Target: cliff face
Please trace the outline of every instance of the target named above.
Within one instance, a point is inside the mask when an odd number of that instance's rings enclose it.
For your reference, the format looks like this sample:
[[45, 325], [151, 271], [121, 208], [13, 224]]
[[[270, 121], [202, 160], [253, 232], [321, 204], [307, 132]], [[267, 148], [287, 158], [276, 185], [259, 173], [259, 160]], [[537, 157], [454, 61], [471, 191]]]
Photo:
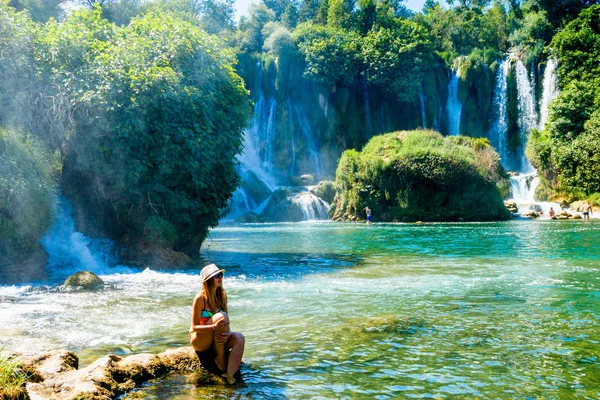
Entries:
[[292, 54], [275, 59], [267, 55], [257, 56], [240, 53], [238, 70], [251, 94], [255, 107], [254, 118], [249, 129], [253, 138], [256, 151], [262, 166], [274, 173], [282, 183], [289, 183], [292, 177], [308, 173], [319, 179], [332, 176], [342, 151], [351, 148], [360, 148], [374, 135], [400, 129], [412, 129], [423, 127], [444, 131], [446, 124], [445, 107], [448, 95], [448, 70], [441, 59], [435, 59], [431, 65], [425, 66], [425, 77], [421, 85], [420, 95], [410, 102], [401, 102], [394, 96], [368, 86], [359, 76], [350, 85], [331, 87], [303, 77], [304, 61]]

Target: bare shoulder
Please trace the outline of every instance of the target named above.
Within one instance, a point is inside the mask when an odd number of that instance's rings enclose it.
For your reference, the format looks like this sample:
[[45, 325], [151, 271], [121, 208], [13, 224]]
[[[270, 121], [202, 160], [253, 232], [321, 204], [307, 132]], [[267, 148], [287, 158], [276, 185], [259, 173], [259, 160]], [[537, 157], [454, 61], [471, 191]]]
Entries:
[[193, 301], [194, 305], [198, 305], [203, 306], [204, 302], [204, 298], [202, 297], [201, 293], [197, 293]]

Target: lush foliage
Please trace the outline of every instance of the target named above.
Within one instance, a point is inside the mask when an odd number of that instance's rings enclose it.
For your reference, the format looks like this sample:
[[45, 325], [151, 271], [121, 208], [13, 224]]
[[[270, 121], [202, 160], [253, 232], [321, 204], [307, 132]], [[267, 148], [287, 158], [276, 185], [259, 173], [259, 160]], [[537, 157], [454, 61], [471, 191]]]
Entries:
[[350, 219], [363, 217], [366, 205], [372, 209], [376, 220], [391, 221], [413, 221], [496, 220], [507, 219], [510, 215], [504, 206], [498, 186], [506, 186], [506, 180], [497, 155], [489, 146], [488, 140], [463, 137], [444, 137], [434, 131], [413, 131], [392, 133], [373, 137], [361, 152], [349, 150], [342, 155], [336, 174], [337, 193], [332, 214], [335, 219]]
[[[81, 215], [97, 228], [94, 232], [133, 243], [141, 241], [195, 252], [210, 227], [216, 225], [239, 181], [235, 156], [242, 150], [242, 132], [250, 113], [248, 94], [233, 68], [235, 57], [222, 41], [199, 28], [204, 22], [193, 23], [182, 13], [161, 12], [160, 4], [148, 5], [143, 15], [133, 17], [128, 25], [119, 26], [106, 19], [106, 11], [97, 7], [72, 12], [61, 22], [52, 19], [44, 25], [34, 24], [25, 13], [18, 13], [4, 0], [0, 4], [0, 79], [0, 124], [20, 127], [50, 149], [60, 149], [62, 165], [61, 188], [75, 203]], [[38, 241], [50, 222], [49, 178], [44, 175], [53, 162], [38, 155], [33, 138], [12, 139], [11, 135], [3, 134], [2, 169], [2, 234], [12, 241], [1, 243], [28, 248]], [[116, 8], [123, 6], [122, 2], [106, 2]]]
[[528, 153], [534, 165], [541, 169], [549, 186], [557, 195], [566, 194], [572, 198], [581, 198], [600, 191], [600, 160], [598, 156], [600, 147], [600, 115], [597, 110], [600, 106], [600, 80], [598, 76], [600, 69], [600, 31], [598, 23], [600, 19], [600, 6], [593, 6], [583, 11], [579, 17], [571, 22], [552, 39], [551, 48], [559, 63], [559, 81], [563, 89], [551, 105], [547, 127], [543, 132], [534, 132], [528, 146]]
[[145, 237], [157, 241], [157, 229], [164, 233], [163, 242], [174, 243], [179, 248], [199, 246], [209, 227], [215, 226], [238, 182], [238, 176], [235, 170], [235, 155], [241, 151], [241, 128], [246, 124], [249, 113], [247, 94], [232, 67], [234, 60], [232, 54], [220, 46], [215, 38], [207, 35], [191, 24], [175, 16], [151, 13], [135, 19], [126, 28], [119, 28], [102, 19], [98, 9], [75, 13], [61, 24], [49, 24], [45, 33], [45, 53], [53, 57], [47, 61], [59, 80], [68, 86], [77, 109], [74, 117], [77, 132], [70, 139], [64, 170], [65, 184], [68, 194], [95, 205], [90, 212], [95, 223], [118, 238], [126, 235], [132, 240]]
[[37, 246], [39, 239], [49, 227], [53, 213], [53, 193], [54, 183], [52, 178], [51, 159], [34, 139], [15, 132], [0, 130], [0, 187], [0, 257], [8, 257], [30, 252]]

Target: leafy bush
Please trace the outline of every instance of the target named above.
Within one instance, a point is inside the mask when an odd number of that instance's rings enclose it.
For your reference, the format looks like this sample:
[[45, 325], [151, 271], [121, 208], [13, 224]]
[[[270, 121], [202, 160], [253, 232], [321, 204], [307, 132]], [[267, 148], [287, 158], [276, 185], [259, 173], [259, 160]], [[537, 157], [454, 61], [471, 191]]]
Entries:
[[219, 40], [177, 16], [151, 12], [133, 20], [129, 26], [120, 28], [102, 19], [98, 8], [73, 13], [62, 24], [52, 23], [46, 27], [45, 40], [48, 67], [55, 71], [60, 83], [67, 86], [78, 111], [74, 115], [76, 132], [68, 142], [62, 183], [68, 195], [84, 206], [85, 214], [100, 230], [117, 239], [127, 236], [131, 240], [150, 240], [164, 244], [175, 242], [177, 249], [195, 252], [210, 228], [216, 226], [239, 180], [235, 156], [242, 150], [242, 130], [251, 114], [248, 94], [232, 67], [235, 61], [233, 54], [221, 46]]
[[53, 192], [54, 185], [52, 177], [51, 159], [33, 139], [18, 133], [0, 130], [0, 182], [0, 256], [8, 256], [31, 252], [37, 245], [40, 239], [50, 227], [53, 211]]
[[528, 143], [527, 152], [533, 164], [545, 178], [542, 182], [547, 186], [539, 189], [549, 197], [578, 199], [590, 196], [600, 191], [600, 129], [600, 113], [597, 111], [600, 105], [600, 80], [597, 76], [600, 72], [600, 31], [597, 26], [600, 15], [600, 6], [593, 6], [582, 11], [579, 17], [571, 22], [552, 39], [551, 47], [558, 60], [558, 67], [559, 82], [562, 90], [550, 106], [547, 126], [544, 131], [533, 133]]
[[349, 150], [343, 154], [336, 172], [337, 195], [331, 214], [334, 219], [353, 219], [360, 216], [367, 205], [372, 209], [376, 219], [386, 221], [412, 221], [416, 220], [441, 221], [464, 220], [500, 220], [509, 218], [510, 214], [505, 208], [497, 185], [506, 186], [506, 176], [499, 162], [499, 157], [489, 145], [486, 139], [476, 139], [465, 137], [442, 137], [439, 133], [431, 131], [392, 132], [372, 138], [362, 151]]

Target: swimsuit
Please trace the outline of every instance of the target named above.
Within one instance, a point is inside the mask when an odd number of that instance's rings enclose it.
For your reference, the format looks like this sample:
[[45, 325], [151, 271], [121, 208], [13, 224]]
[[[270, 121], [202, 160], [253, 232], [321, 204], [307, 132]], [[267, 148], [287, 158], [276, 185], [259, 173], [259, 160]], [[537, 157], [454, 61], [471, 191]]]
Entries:
[[[224, 311], [220, 310], [215, 313], [214, 313], [209, 310], [202, 310], [201, 315], [201, 325], [205, 325], [216, 313], [222, 312]], [[194, 332], [192, 328], [190, 328], [189, 334], [191, 338], [191, 336]]]

